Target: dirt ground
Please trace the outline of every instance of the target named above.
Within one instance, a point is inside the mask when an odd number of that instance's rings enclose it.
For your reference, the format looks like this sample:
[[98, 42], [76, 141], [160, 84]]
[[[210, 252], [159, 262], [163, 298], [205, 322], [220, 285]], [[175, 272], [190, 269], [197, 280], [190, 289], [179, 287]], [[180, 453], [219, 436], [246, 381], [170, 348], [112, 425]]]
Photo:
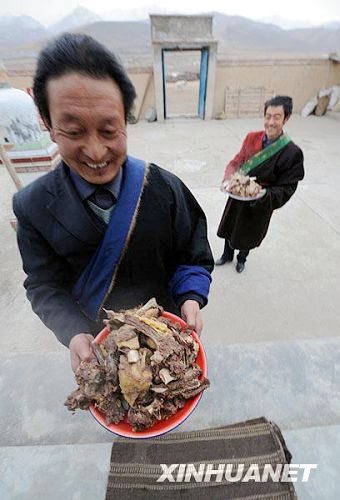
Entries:
[[179, 117], [181, 116], [192, 117], [198, 116], [199, 81], [197, 80], [192, 81], [180, 80], [176, 82], [166, 82], [166, 116], [170, 118]]

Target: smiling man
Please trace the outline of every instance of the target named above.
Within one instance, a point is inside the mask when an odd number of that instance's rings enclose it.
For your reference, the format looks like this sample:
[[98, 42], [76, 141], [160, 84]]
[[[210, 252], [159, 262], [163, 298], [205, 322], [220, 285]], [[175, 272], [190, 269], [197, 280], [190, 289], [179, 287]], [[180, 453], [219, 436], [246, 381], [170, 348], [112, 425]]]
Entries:
[[33, 309], [45, 324], [70, 351], [73, 369], [92, 356], [91, 343], [103, 326], [103, 308], [118, 310], [141, 305], [153, 297], [167, 310], [178, 314], [200, 333], [202, 329], [200, 308], [207, 304], [213, 261], [207, 237], [205, 215], [192, 194], [176, 176], [153, 164], [148, 164], [127, 154], [127, 137], [126, 124], [136, 95], [135, 90], [125, 71], [114, 55], [93, 39], [84, 35], [64, 34], [49, 44], [40, 54], [34, 82], [35, 101], [51, 137], [58, 145], [62, 161], [55, 170], [36, 180], [14, 196], [13, 205], [18, 221], [18, 242], [27, 278], [24, 284]]
[[47, 89], [50, 119], [50, 123], [46, 123], [53, 141], [57, 143], [61, 156], [70, 169], [88, 182], [96, 185], [109, 183], [115, 178], [126, 158], [127, 151], [125, 118], [123, 101], [120, 89], [110, 78], [96, 79], [92, 77], [73, 72], [47, 81]]
[[250, 132], [246, 137], [239, 153], [226, 165], [223, 182], [229, 179], [231, 175], [237, 171], [241, 173], [256, 177], [256, 181], [265, 189], [265, 195], [255, 201], [241, 201], [229, 198], [226, 205], [218, 230], [218, 236], [225, 239], [224, 251], [221, 257], [216, 261], [216, 265], [222, 265], [233, 260], [234, 250], [238, 249], [236, 269], [240, 274], [244, 269], [246, 260], [250, 250], [259, 246], [266, 235], [273, 211], [281, 207], [289, 200], [296, 190], [298, 182], [304, 178], [303, 155], [301, 149], [283, 132], [283, 126], [291, 116], [293, 104], [291, 98], [287, 96], [276, 96], [266, 102], [264, 108], [264, 131]]

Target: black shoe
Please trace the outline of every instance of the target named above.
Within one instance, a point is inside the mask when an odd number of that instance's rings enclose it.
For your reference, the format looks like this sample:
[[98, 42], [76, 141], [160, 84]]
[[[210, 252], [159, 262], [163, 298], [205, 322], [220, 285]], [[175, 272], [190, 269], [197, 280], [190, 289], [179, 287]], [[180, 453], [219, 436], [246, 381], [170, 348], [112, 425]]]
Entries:
[[236, 271], [239, 273], [243, 272], [243, 271], [245, 267], [245, 263], [243, 262], [238, 261], [236, 265]]
[[232, 257], [228, 256], [230, 257], [225, 257], [223, 254], [219, 259], [215, 261], [215, 265], [219, 266], [223, 265], [227, 262], [231, 262], [233, 259], [233, 255]]

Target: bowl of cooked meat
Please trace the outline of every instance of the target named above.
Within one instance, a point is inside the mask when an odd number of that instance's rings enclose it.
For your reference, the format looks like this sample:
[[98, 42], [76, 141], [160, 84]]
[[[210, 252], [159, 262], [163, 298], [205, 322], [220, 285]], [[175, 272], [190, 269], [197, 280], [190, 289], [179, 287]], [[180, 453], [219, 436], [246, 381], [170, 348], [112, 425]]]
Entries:
[[121, 436], [138, 439], [155, 437], [171, 431], [186, 420], [199, 403], [202, 393], [210, 384], [207, 378], [207, 367], [206, 358], [201, 341], [195, 332], [188, 329], [186, 323], [174, 314], [165, 311], [152, 298], [148, 303], [139, 308], [117, 312], [107, 311], [106, 327], [97, 335], [93, 344], [94, 358], [88, 362], [81, 362], [75, 375], [78, 388], [69, 395], [65, 403], [69, 410], [83, 409], [91, 412], [96, 421], [109, 431]]

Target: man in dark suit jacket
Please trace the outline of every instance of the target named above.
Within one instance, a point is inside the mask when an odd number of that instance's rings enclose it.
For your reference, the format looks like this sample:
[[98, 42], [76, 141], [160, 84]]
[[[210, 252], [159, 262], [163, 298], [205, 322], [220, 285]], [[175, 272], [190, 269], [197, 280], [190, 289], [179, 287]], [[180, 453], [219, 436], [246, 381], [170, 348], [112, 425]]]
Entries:
[[127, 156], [126, 124], [135, 96], [135, 90], [124, 69], [112, 54], [89, 36], [65, 34], [50, 44], [40, 54], [34, 82], [35, 101], [52, 138], [58, 145], [62, 160], [55, 170], [40, 178], [15, 195], [13, 205], [18, 221], [18, 242], [27, 276], [24, 285], [33, 309], [63, 344], [70, 348], [73, 369], [92, 356], [91, 343], [95, 335], [102, 329], [103, 307], [116, 310], [134, 307], [153, 297], [166, 309], [179, 314], [200, 333], [202, 326], [200, 308], [206, 304], [213, 266], [211, 251], [207, 240], [205, 215], [192, 194], [177, 177], [155, 165]]

